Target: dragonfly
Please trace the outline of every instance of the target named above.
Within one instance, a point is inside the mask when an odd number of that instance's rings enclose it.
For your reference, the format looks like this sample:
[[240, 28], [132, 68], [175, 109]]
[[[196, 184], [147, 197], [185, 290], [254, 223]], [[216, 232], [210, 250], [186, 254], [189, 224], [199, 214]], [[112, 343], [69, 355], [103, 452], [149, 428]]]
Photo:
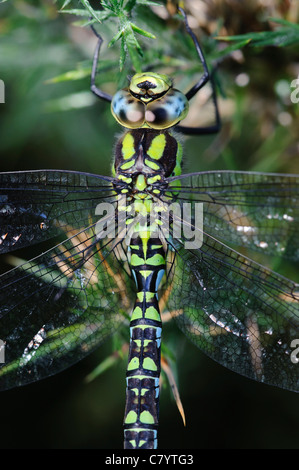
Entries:
[[[115, 147], [112, 177], [76, 171], [44, 170], [0, 173], [0, 254], [6, 253], [57, 238], [56, 246], [0, 275], [0, 355], [4, 359], [0, 369], [0, 389], [4, 390], [34, 382], [60, 372], [86, 356], [124, 325], [129, 326], [130, 338], [126, 379], [126, 403], [124, 421], [124, 449], [155, 449], [157, 445], [161, 364], [162, 320], [169, 313], [184, 334], [208, 356], [231, 370], [257, 381], [297, 392], [299, 388], [298, 344], [299, 332], [299, 285], [242, 254], [242, 248], [274, 257], [279, 256], [299, 261], [299, 175], [232, 171], [210, 171], [182, 174], [183, 149], [177, 134], [207, 135], [218, 132], [221, 125], [215, 86], [199, 42], [189, 25], [184, 10], [179, 11], [204, 71], [197, 83], [185, 94], [175, 88], [169, 76], [147, 71], [133, 75], [127, 88], [119, 90], [113, 97], [96, 86], [96, 76], [103, 38], [92, 25], [97, 41], [91, 72], [91, 90], [97, 97], [110, 103], [113, 116], [125, 130]], [[188, 127], [179, 124], [187, 115], [190, 101], [209, 81], [211, 85], [216, 122], [210, 126]]]

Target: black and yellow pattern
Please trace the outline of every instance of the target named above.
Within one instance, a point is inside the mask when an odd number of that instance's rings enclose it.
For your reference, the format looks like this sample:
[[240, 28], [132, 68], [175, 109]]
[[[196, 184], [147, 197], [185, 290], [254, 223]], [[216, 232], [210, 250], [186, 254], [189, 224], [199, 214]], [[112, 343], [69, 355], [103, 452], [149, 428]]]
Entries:
[[166, 131], [156, 131], [148, 129], [138, 129], [140, 130], [129, 131], [119, 140], [116, 146], [114, 168], [114, 174], [121, 180], [130, 184], [129, 178], [142, 174], [149, 179], [147, 189], [153, 182], [160, 181], [164, 178], [180, 174], [181, 168], [178, 164], [181, 159], [182, 151], [181, 145], [171, 133]]
[[157, 296], [157, 290], [159, 282], [165, 271], [165, 253], [163, 247], [159, 241], [151, 236], [143, 238], [140, 234], [131, 246], [131, 266], [135, 276], [137, 288], [137, 298], [131, 318], [130, 329], [130, 347], [127, 371], [127, 399], [124, 422], [125, 432], [125, 448], [157, 448], [157, 432], [159, 408], [159, 389], [161, 335], [162, 327]]
[[[159, 404], [160, 353], [162, 326], [159, 309], [157, 293], [160, 282], [165, 272], [166, 252], [159, 234], [160, 218], [149, 218], [153, 211], [153, 204], [161, 201], [161, 211], [166, 199], [159, 199], [165, 178], [179, 175], [181, 171], [182, 147], [172, 132], [166, 130], [187, 115], [188, 101], [182, 93], [172, 89], [171, 80], [166, 76], [155, 74], [137, 74], [131, 79], [130, 88], [117, 92], [112, 101], [112, 113], [121, 124], [130, 128], [119, 140], [116, 146], [113, 173], [116, 179], [126, 186], [120, 192], [128, 197], [126, 204], [121, 207], [129, 213], [126, 221], [127, 225], [131, 225], [130, 266], [135, 279], [137, 290], [136, 302], [132, 313], [130, 328], [131, 336], [127, 375], [127, 398], [124, 422], [125, 434], [125, 448], [156, 448]], [[142, 216], [142, 221], [134, 219], [133, 214]]]
[[[127, 374], [127, 401], [124, 421], [125, 435], [125, 448], [156, 448], [159, 404], [160, 353], [162, 328], [157, 295], [157, 291], [165, 270], [165, 250], [158, 235], [158, 221], [150, 221], [150, 214], [154, 196], [159, 195], [160, 190], [154, 187], [155, 183], [163, 181], [164, 177], [173, 176], [181, 171], [178, 163], [181, 152], [181, 146], [169, 132], [163, 130], [157, 131], [150, 129], [139, 129], [126, 132], [116, 145], [114, 170], [116, 178], [130, 186], [132, 190], [126, 189], [122, 193], [130, 193], [129, 204], [134, 202], [134, 214], [138, 213], [143, 216], [143, 223], [138, 222], [133, 227], [132, 242], [130, 246], [130, 265], [135, 279], [137, 290], [136, 302], [132, 314], [130, 328], [130, 347]], [[127, 224], [134, 223], [128, 216]]]

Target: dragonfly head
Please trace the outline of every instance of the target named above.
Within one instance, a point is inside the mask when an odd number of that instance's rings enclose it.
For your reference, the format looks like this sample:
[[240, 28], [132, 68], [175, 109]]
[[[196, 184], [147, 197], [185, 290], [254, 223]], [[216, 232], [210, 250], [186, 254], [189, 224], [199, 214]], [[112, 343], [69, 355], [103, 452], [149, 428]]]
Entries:
[[182, 92], [173, 88], [171, 79], [164, 74], [150, 73], [137, 73], [131, 79], [129, 87], [118, 91], [114, 96], [111, 103], [111, 110], [113, 115], [119, 124], [129, 129], [148, 128], [159, 130], [167, 129], [176, 125], [187, 116], [189, 105], [187, 98]]

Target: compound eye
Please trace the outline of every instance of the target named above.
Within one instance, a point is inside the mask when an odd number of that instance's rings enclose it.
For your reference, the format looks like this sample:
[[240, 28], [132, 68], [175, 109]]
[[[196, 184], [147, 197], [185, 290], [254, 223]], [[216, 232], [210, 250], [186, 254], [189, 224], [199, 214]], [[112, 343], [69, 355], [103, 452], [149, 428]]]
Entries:
[[123, 89], [118, 91], [114, 96], [111, 103], [111, 110], [113, 115], [119, 124], [123, 126], [128, 128], [133, 129], [141, 127], [144, 123], [145, 109], [145, 105], [140, 101], [133, 97], [127, 89]]
[[161, 98], [155, 100], [147, 104], [145, 114], [145, 120], [148, 126], [154, 129], [165, 129], [173, 126], [186, 117], [189, 109], [189, 104], [187, 99], [184, 94], [177, 90], [172, 89]]

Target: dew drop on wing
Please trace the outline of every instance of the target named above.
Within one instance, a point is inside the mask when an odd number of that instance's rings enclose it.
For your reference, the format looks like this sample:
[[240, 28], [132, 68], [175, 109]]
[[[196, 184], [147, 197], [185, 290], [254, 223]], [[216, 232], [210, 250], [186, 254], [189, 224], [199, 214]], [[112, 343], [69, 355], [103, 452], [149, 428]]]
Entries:
[[283, 219], [289, 222], [293, 222], [294, 221], [294, 217], [287, 215], [289, 214], [284, 214], [283, 217]]
[[42, 221], [39, 226], [39, 227], [41, 231], [45, 231], [49, 228], [49, 224], [45, 223], [47, 222]]
[[37, 350], [40, 346], [46, 337], [45, 326], [44, 324], [43, 326], [36, 334], [33, 338], [28, 344], [26, 348], [24, 350], [20, 364], [22, 366], [26, 365], [33, 357], [36, 353]]
[[5, 234], [1, 234], [0, 237], [0, 246], [6, 238], [8, 234], [9, 233], [3, 233]]
[[13, 215], [16, 211], [16, 209], [14, 205], [10, 204], [5, 204], [1, 206], [0, 207], [0, 216], [7, 217]]
[[40, 219], [42, 219], [39, 224], [39, 227], [41, 231], [45, 231], [49, 229], [50, 225], [48, 220], [46, 214], [42, 213], [38, 215], [42, 218]]

